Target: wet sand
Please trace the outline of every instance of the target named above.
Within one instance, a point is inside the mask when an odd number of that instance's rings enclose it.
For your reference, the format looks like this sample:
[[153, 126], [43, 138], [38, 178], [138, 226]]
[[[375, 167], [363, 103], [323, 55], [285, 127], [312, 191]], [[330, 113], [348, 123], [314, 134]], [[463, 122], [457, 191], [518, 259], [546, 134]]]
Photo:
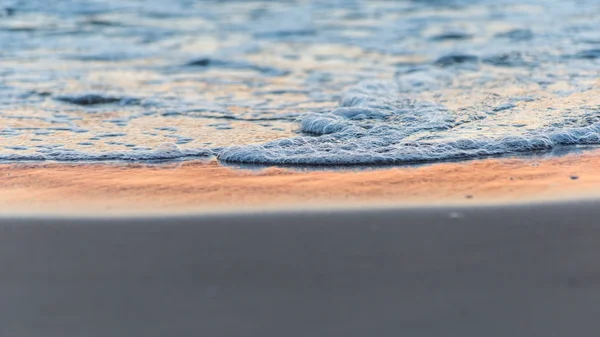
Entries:
[[273, 168], [250, 170], [223, 166], [214, 161], [202, 162], [198, 161], [155, 165], [103, 163], [87, 164], [0, 164], [0, 212], [6, 214], [54, 213], [59, 214], [132, 214], [229, 212], [233, 210], [260, 210], [364, 207], [403, 206], [506, 204], [540, 201], [600, 198], [600, 177], [596, 173], [600, 163], [600, 150], [557, 156], [521, 158], [496, 158], [474, 161], [406, 167], [354, 170], [301, 170], [285, 168]]
[[27, 337], [232, 336], [296, 337], [435, 336], [490, 337], [595, 336], [600, 303], [598, 243], [600, 239], [597, 167], [600, 163], [598, 150], [558, 157], [499, 158], [477, 161], [356, 171], [302, 171], [280, 168], [252, 171], [199, 162], [154, 165], [128, 164], [6, 164], [0, 168], [0, 335]]

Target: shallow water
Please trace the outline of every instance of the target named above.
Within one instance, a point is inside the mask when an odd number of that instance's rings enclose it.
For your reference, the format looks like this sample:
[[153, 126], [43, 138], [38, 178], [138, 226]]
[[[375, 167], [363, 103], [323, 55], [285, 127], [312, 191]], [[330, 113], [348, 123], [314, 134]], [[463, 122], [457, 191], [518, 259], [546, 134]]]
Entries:
[[216, 156], [223, 162], [236, 163], [341, 165], [356, 164], [389, 164], [469, 158], [552, 149], [561, 146], [600, 144], [600, 9], [599, 1], [476, 0], [452, 1], [233, 1], [62, 1], [0, 1], [0, 160], [130, 160], [177, 159]]

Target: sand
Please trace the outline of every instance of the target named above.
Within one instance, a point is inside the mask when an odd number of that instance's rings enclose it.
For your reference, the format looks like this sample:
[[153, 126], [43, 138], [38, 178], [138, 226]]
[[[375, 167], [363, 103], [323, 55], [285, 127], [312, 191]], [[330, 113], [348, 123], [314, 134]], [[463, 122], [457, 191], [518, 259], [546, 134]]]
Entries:
[[0, 169], [0, 336], [35, 337], [234, 336], [419, 337], [450, 336], [473, 337], [595, 336], [600, 303], [599, 195], [600, 179], [595, 173], [600, 162], [598, 150], [556, 157], [499, 158], [465, 162], [363, 170], [297, 170], [286, 168], [251, 170], [226, 167], [214, 162], [191, 162], [154, 165], [129, 164], [5, 164]]
[[0, 219], [0, 335], [26, 337], [132, 337], [194, 336], [329, 337], [425, 337], [448, 336], [473, 337], [588, 337], [596, 336], [600, 306], [600, 234], [598, 202], [530, 204], [526, 205], [347, 211], [275, 212], [267, 214], [226, 214], [203, 216], [93, 219], [89, 218], [65, 219], [54, 218]]
[[454, 163], [442, 163], [418, 166], [373, 169], [319, 170], [302, 170], [286, 168], [244, 169], [223, 166], [216, 162], [190, 162], [150, 165], [115, 163], [69, 164], [50, 163], [10, 164], [0, 165], [0, 213], [7, 214], [53, 213], [60, 214], [145, 214], [183, 212], [201, 213], [240, 210], [260, 210], [365, 207], [383, 206], [398, 207], [402, 206], [504, 204], [540, 201], [594, 198], [600, 196], [600, 176], [596, 174], [600, 161], [600, 151], [595, 150], [561, 156], [544, 156], [524, 158], [496, 158]]

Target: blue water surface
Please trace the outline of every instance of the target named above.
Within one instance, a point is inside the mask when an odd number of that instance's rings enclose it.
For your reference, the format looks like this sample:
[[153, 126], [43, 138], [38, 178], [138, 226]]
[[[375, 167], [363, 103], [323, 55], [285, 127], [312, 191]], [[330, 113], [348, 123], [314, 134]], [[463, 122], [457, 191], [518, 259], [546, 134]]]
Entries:
[[240, 163], [306, 165], [400, 164], [532, 152], [566, 146], [600, 144], [600, 3], [594, 0], [470, 0], [370, 1], [366, 0], [298, 1], [166, 1], [0, 0], [0, 161], [46, 160], [67, 161], [180, 159], [215, 156], [223, 162]]

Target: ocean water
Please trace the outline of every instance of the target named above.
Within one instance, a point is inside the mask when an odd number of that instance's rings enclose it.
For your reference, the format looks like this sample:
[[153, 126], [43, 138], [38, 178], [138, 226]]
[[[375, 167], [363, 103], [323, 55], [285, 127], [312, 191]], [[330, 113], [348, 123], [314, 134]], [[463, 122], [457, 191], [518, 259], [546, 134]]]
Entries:
[[85, 0], [0, 0], [0, 161], [178, 160], [213, 156], [225, 163], [316, 165], [397, 164], [534, 152], [561, 146], [600, 145], [600, 0], [451, 0], [371, 1], [365, 0], [297, 1]]

